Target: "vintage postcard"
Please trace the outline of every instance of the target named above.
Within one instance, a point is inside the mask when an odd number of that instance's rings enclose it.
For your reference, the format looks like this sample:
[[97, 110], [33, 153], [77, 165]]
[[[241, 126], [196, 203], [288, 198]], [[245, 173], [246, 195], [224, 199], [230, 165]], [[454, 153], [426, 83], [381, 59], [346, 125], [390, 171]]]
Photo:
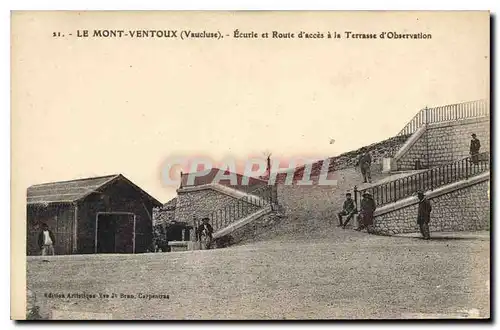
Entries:
[[13, 11], [11, 16], [12, 114], [12, 243], [11, 318], [34, 320], [229, 320], [490, 319], [490, 14], [486, 11], [368, 12], [188, 11]]

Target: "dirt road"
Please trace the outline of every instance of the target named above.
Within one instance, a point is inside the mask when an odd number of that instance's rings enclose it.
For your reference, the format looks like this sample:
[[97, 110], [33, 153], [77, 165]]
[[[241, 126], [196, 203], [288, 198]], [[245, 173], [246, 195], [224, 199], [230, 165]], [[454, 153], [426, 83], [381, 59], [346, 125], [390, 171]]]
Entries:
[[[52, 310], [64, 310], [107, 313], [114, 319], [333, 319], [457, 317], [489, 317], [489, 233], [472, 233], [468, 235], [443, 234], [431, 242], [409, 237], [384, 237], [332, 228], [331, 237], [313, 240], [282, 241], [275, 240], [216, 250], [138, 255], [99, 255], [57, 256], [45, 263], [38, 257], [28, 257], [28, 286], [36, 295], [36, 303], [46, 318]], [[49, 293], [66, 295], [72, 293], [97, 297], [77, 298], [43, 297]], [[107, 294], [111, 297], [114, 292], [117, 298], [99, 298], [98, 294]], [[152, 299], [140, 298], [149, 294], [158, 296]]]

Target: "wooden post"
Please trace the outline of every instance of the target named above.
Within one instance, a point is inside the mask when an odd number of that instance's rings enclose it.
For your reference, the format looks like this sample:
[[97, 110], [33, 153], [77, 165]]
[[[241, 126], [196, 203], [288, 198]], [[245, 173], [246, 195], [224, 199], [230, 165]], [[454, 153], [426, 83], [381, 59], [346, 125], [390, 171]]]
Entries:
[[77, 246], [78, 240], [78, 204], [79, 203], [75, 202], [74, 207], [74, 217], [73, 232], [73, 236], [72, 249], [74, 254], [78, 253], [78, 244]]
[[99, 214], [96, 215], [95, 225], [95, 229], [94, 246], [94, 253], [96, 253], [98, 252], [97, 248], [98, 244], [98, 220]]
[[133, 243], [132, 241], [133, 245], [133, 254], [135, 254], [136, 250], [136, 217], [134, 213], [133, 218]]

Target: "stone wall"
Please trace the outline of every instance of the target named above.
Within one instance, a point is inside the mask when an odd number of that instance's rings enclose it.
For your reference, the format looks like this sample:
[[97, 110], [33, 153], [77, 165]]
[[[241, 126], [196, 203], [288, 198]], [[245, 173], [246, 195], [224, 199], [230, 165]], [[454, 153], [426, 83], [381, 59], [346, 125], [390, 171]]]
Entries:
[[175, 220], [175, 207], [160, 207], [158, 208], [153, 208], [153, 212], [152, 216], [153, 220], [153, 226], [160, 225], [165, 225], [165, 224]]
[[[432, 206], [430, 225], [430, 231], [467, 231], [488, 230], [490, 226], [489, 180], [488, 180], [432, 198], [429, 199]], [[415, 202], [405, 207], [375, 217], [374, 230], [375, 234], [390, 235], [405, 233], [418, 232], [420, 227], [417, 224], [418, 203], [415, 196]]]
[[193, 217], [198, 220], [209, 215], [209, 214], [236, 199], [235, 198], [211, 189], [206, 189], [202, 190], [185, 192], [178, 191], [177, 202], [175, 216], [175, 220], [179, 222], [185, 222], [193, 224]]
[[[193, 219], [197, 219], [199, 221], [204, 217], [211, 217], [212, 212], [226, 208], [227, 212], [224, 216], [230, 219], [234, 220], [238, 217], [232, 214], [232, 209], [229, 208], [235, 205], [236, 201], [240, 201], [239, 204], [243, 203], [241, 199], [238, 199], [223, 193], [210, 189], [202, 189], [204, 190], [188, 191], [186, 192], [178, 191], [177, 204], [175, 212], [175, 221], [180, 222], [186, 222], [193, 225]], [[246, 202], [244, 211], [250, 213], [257, 211], [260, 208], [258, 207]], [[215, 223], [212, 223], [214, 230], [218, 228]]]
[[489, 152], [490, 146], [490, 124], [489, 117], [484, 117], [480, 118], [473, 118], [456, 121], [429, 124], [426, 130], [422, 135], [401, 158], [396, 160], [398, 170], [410, 170], [415, 168], [415, 161], [420, 160], [422, 165], [428, 167], [440, 166], [453, 161], [469, 156], [471, 134], [476, 133], [478, 138], [481, 142], [481, 148], [480, 152]]
[[278, 214], [271, 212], [256, 219], [244, 226], [235, 230], [232, 233], [221, 238], [219, 241], [224, 242], [222, 245], [226, 245], [239, 244], [246, 242], [259, 240], [261, 239], [265, 239], [266, 236], [271, 235], [275, 227], [279, 224], [287, 219], [286, 217], [278, 215]]
[[153, 217], [153, 226], [157, 225], [161, 225], [165, 226], [166, 224], [175, 220], [175, 211], [177, 204], [177, 196], [166, 203], [161, 206], [162, 207], [153, 208], [152, 219]]
[[[318, 178], [321, 173], [324, 161], [327, 161], [329, 165], [328, 168], [329, 173], [330, 173], [356, 167], [360, 156], [365, 152], [369, 151], [372, 159], [372, 172], [377, 171], [382, 168], [382, 163], [383, 159], [393, 157], [395, 153], [399, 150], [410, 136], [409, 134], [404, 136], [397, 136], [351, 151], [342, 154], [338, 156], [332, 157], [325, 160], [321, 160], [311, 164], [311, 179]], [[300, 166], [292, 170], [279, 173], [276, 177], [276, 183], [281, 184], [285, 182], [287, 176], [287, 172], [293, 173], [293, 183], [303, 179], [305, 168], [304, 166]]]

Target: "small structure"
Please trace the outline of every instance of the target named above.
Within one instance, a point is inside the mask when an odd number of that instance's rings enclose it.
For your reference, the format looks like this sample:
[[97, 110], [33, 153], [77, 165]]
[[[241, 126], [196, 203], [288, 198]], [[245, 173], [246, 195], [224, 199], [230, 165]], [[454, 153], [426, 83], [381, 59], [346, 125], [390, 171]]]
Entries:
[[56, 241], [55, 248], [56, 254], [116, 253], [145, 253], [152, 242], [152, 213], [153, 207], [162, 206], [160, 202], [120, 174], [114, 175], [35, 185], [28, 188], [27, 193], [27, 255], [35, 255], [40, 253], [38, 245], [38, 235], [41, 223], [46, 223], [54, 233]]
[[188, 249], [188, 244], [191, 244], [191, 240], [195, 240], [193, 226], [187, 222], [183, 221], [177, 221], [175, 217], [177, 203], [178, 201], [178, 196], [163, 205], [163, 206], [153, 209], [153, 220], [155, 232], [154, 240], [156, 245], [161, 251], [168, 252], [182, 251]]
[[154, 228], [153, 243], [155, 247], [155, 251], [161, 250], [163, 252], [169, 252], [170, 248], [168, 245], [167, 229], [175, 220], [175, 213], [177, 201], [177, 196], [160, 207], [155, 207], [153, 210], [153, 224]]
[[193, 226], [192, 226], [185, 222], [180, 222], [172, 221], [166, 224], [166, 233], [169, 249], [169, 251], [174, 252], [178, 251], [193, 250], [192, 246], [191, 248], [192, 242], [190, 242], [195, 240]]

